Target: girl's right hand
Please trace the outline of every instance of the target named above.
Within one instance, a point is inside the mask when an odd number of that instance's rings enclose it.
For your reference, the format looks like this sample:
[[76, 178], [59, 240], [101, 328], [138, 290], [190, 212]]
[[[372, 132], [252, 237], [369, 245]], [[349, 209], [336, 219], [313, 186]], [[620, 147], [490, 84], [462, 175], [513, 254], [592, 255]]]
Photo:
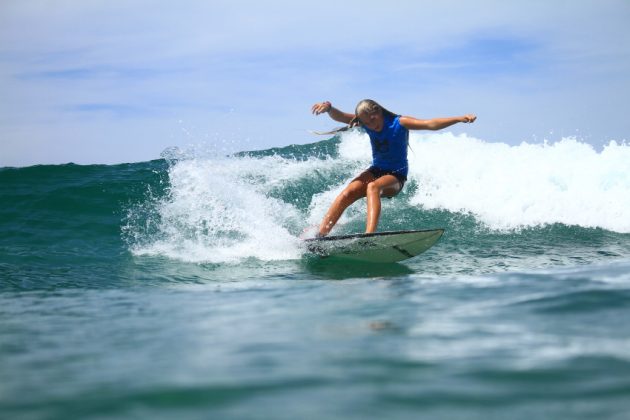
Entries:
[[328, 101], [324, 101], [326, 102], [316, 103], [316, 104], [312, 106], [312, 112], [313, 114], [318, 115], [325, 112], [329, 112], [331, 110], [332, 106], [330, 102]]

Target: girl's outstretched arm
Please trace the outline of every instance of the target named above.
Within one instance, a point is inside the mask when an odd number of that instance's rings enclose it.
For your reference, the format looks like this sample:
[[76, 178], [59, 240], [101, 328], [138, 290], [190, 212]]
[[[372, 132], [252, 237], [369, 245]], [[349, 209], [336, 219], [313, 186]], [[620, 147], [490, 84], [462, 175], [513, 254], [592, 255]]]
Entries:
[[439, 130], [448, 127], [457, 123], [471, 123], [476, 120], [476, 116], [472, 114], [468, 114], [463, 116], [457, 117], [437, 118], [425, 120], [413, 118], [414, 117], [404, 116], [400, 117], [400, 124], [410, 130]]
[[312, 106], [312, 114], [318, 115], [322, 113], [327, 112], [332, 119], [339, 122], [343, 123], [348, 124], [354, 119], [355, 115], [343, 112], [333, 107], [329, 101], [325, 101], [327, 102], [317, 103]]

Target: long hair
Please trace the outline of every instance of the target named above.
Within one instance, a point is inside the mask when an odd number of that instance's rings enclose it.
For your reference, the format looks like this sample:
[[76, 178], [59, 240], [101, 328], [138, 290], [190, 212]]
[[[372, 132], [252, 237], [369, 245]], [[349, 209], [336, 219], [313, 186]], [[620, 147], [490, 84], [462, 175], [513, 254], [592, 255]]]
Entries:
[[362, 112], [372, 113], [377, 112], [381, 112], [384, 118], [387, 117], [394, 118], [399, 115], [386, 109], [379, 104], [375, 101], [370, 99], [365, 99], [360, 101], [357, 105], [355, 109], [355, 117], [351, 120], [347, 126], [338, 128], [327, 132], [314, 132], [315, 134], [322, 135], [326, 135], [335, 134], [346, 131], [352, 128], [361, 126], [362, 124], [358, 116]]

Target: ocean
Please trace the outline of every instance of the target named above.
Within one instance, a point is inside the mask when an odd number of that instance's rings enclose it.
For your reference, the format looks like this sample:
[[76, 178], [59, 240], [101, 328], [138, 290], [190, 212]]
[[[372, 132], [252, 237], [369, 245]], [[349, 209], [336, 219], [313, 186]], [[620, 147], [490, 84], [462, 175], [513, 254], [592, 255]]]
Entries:
[[[571, 137], [552, 143], [509, 145], [449, 133], [411, 134], [409, 179], [400, 195], [384, 202], [379, 231], [444, 228], [444, 237], [428, 252], [399, 264], [344, 263], [308, 256], [299, 237], [320, 222], [329, 204], [350, 179], [370, 164], [369, 142], [362, 134], [352, 132], [317, 143], [226, 155], [207, 149], [169, 149], [156, 161], [113, 165], [52, 165], [0, 169], [0, 419], [630, 419], [630, 145], [611, 142], [598, 149]], [[365, 226], [365, 201], [350, 207], [332, 234], [362, 233]]]

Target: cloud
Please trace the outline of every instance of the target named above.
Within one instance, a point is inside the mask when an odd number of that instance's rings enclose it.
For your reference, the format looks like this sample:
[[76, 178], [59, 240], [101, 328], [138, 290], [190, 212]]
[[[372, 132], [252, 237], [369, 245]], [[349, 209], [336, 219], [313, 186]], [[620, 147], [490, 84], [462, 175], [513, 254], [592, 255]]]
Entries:
[[[0, 88], [5, 99], [0, 104], [0, 137], [13, 139], [0, 143], [0, 165], [37, 163], [25, 147], [18, 153], [15, 145], [45, 139], [55, 144], [54, 161], [91, 162], [95, 155], [80, 154], [66, 137], [70, 135], [93, 136], [92, 148], [107, 147], [113, 140], [125, 146], [106, 162], [156, 158], [162, 149], [191, 139], [180, 135], [179, 119], [196, 129], [233, 142], [235, 146], [261, 148], [316, 140], [302, 134], [308, 129], [329, 128], [331, 121], [313, 117], [308, 111], [312, 102], [329, 99], [344, 109], [352, 109], [357, 100], [371, 96], [402, 112], [427, 116], [476, 111], [485, 115], [474, 125], [465, 127], [484, 139], [514, 142], [556, 128], [558, 132], [579, 129], [601, 139], [627, 135], [629, 126], [621, 114], [630, 90], [627, 75], [630, 70], [630, 4], [623, 1], [552, 3], [539, 0], [523, 3], [493, 1], [467, 2], [429, 2], [401, 1], [390, 4], [360, 1], [336, 2], [194, 2], [28, 1], [12, 0], [0, 4]], [[107, 131], [121, 139], [94, 135]]]

